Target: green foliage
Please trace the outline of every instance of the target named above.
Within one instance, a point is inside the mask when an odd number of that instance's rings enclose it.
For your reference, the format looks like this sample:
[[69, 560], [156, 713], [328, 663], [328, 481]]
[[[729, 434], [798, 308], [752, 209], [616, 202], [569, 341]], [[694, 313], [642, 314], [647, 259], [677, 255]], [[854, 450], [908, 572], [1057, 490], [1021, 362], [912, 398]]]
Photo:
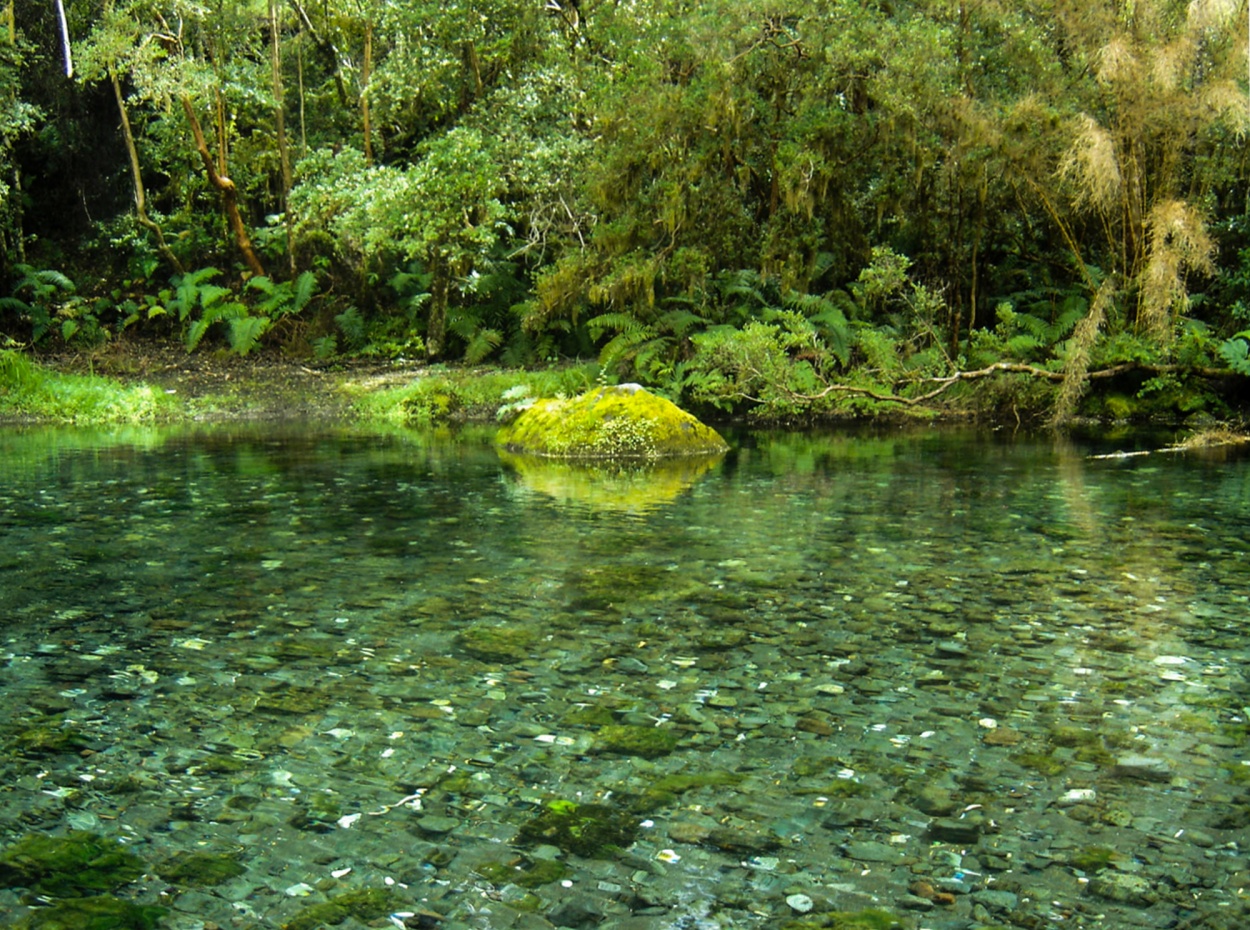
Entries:
[[144, 862], [117, 842], [89, 832], [77, 831], [58, 837], [30, 834], [0, 851], [0, 885], [11, 888], [22, 887], [47, 895], [70, 897], [114, 890], [139, 878], [145, 871]]
[[599, 371], [596, 365], [580, 365], [529, 371], [466, 372], [449, 369], [437, 369], [401, 387], [361, 395], [355, 400], [359, 414], [368, 419], [401, 423], [438, 423], [470, 418], [485, 419], [496, 415], [502, 404], [516, 400], [518, 393], [536, 397], [569, 396], [579, 394], [595, 384]]
[[1219, 356], [1232, 371], [1245, 376], [1250, 376], [1250, 330], [1243, 330], [1221, 343], [1218, 348]]
[[[62, 272], [52, 269], [37, 269], [27, 264], [17, 264], [12, 268], [16, 277], [10, 287], [8, 296], [0, 297], [0, 313], [7, 311], [14, 313], [31, 327], [31, 342], [36, 344], [42, 341], [53, 325], [55, 318], [67, 299], [75, 290], [75, 284]], [[65, 322], [68, 328], [65, 332], [66, 338], [72, 337], [77, 327], [69, 317]]]
[[165, 394], [145, 385], [127, 387], [103, 377], [58, 374], [36, 364], [15, 350], [1, 350], [0, 355], [0, 410], [13, 414], [81, 424], [96, 423], [142, 422], [158, 418], [172, 405]]
[[638, 818], [628, 811], [604, 804], [580, 803], [558, 799], [552, 801], [532, 819], [523, 824], [517, 836], [517, 843], [522, 846], [539, 845], [554, 845], [567, 852], [587, 858], [610, 858], [632, 845], [639, 830]]
[[308, 306], [316, 291], [316, 276], [311, 272], [304, 272], [293, 281], [275, 282], [264, 276], [249, 278], [245, 289], [258, 291], [262, 296], [249, 308], [231, 289], [212, 282], [222, 274], [217, 268], [208, 267], [174, 277], [172, 282], [174, 289], [169, 307], [185, 327], [184, 343], [188, 352], [195, 351], [214, 324], [224, 323], [231, 350], [238, 355], [246, 355], [257, 347], [261, 338], [281, 319], [298, 314]]

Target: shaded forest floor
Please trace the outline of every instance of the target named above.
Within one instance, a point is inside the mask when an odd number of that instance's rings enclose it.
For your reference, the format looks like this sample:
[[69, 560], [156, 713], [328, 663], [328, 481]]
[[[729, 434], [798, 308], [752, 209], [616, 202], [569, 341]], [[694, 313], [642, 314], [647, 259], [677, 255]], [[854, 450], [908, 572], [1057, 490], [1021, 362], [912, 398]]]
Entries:
[[127, 344], [110, 346], [105, 352], [41, 357], [38, 361], [56, 371], [75, 374], [93, 374], [112, 378], [125, 385], [147, 384], [186, 404], [195, 419], [252, 420], [344, 419], [353, 416], [352, 398], [367, 392], [401, 386], [431, 370], [423, 363], [357, 359], [324, 363], [287, 357], [279, 353], [258, 353], [244, 357], [218, 352], [187, 353], [177, 346]]

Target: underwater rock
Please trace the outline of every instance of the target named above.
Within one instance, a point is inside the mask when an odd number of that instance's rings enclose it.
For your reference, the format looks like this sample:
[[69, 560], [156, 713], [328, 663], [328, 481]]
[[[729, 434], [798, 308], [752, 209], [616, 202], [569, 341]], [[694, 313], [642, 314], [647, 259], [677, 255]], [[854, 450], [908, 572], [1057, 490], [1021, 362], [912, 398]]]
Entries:
[[502, 428], [497, 437], [497, 444], [510, 453], [576, 459], [656, 459], [677, 456], [717, 455], [726, 451], [727, 445], [717, 433], [667, 400], [652, 394], [635, 383], [595, 389], [570, 400], [550, 399], [537, 401], [510, 424]]
[[456, 642], [459, 648], [470, 656], [484, 661], [505, 663], [521, 661], [529, 657], [531, 648], [538, 638], [534, 631], [523, 627], [507, 627], [480, 623], [469, 626], [457, 635]]
[[156, 868], [157, 874], [167, 882], [195, 887], [207, 887], [221, 884], [244, 873], [244, 867], [231, 856], [227, 854], [215, 854], [203, 852], [193, 852], [176, 856]]
[[16, 930], [67, 930], [71, 928], [88, 928], [92, 930], [156, 930], [167, 911], [164, 907], [139, 905], [108, 895], [61, 900], [46, 908], [38, 908], [22, 921], [15, 925]]
[[0, 852], [0, 887], [26, 887], [39, 893], [60, 897], [72, 897], [113, 890], [138, 879], [146, 870], [143, 861], [114, 841], [89, 832], [74, 831], [64, 836], [55, 837], [30, 834]]
[[595, 748], [600, 751], [649, 758], [653, 758], [669, 754], [678, 746], [679, 737], [670, 729], [660, 727], [629, 725], [608, 725], [600, 728], [595, 737]]
[[283, 930], [313, 930], [324, 925], [337, 925], [351, 918], [364, 922], [383, 918], [400, 908], [405, 902], [398, 894], [387, 889], [361, 889], [333, 897], [324, 902], [313, 905], [303, 910], [283, 926]]
[[592, 803], [581, 804], [564, 800], [556, 800], [549, 803], [546, 808], [521, 827], [517, 837], [517, 845], [553, 845], [567, 852], [587, 858], [608, 858], [633, 844], [639, 828], [637, 818], [628, 812], [605, 805]]

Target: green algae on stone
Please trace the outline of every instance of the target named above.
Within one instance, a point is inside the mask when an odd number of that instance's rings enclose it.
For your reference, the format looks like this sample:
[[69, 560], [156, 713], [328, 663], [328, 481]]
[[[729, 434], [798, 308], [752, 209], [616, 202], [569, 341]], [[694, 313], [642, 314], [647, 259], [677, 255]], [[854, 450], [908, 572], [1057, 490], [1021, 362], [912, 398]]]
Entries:
[[167, 912], [166, 908], [149, 905], [140, 905], [108, 895], [60, 900], [45, 908], [36, 909], [14, 926], [15, 930], [155, 930]]
[[523, 627], [508, 627], [480, 623], [469, 626], [457, 635], [456, 642], [460, 649], [471, 656], [486, 661], [506, 663], [517, 662], [529, 658], [531, 648], [538, 638], [534, 631]]
[[62, 836], [28, 835], [0, 852], [0, 887], [27, 887], [39, 893], [60, 897], [72, 897], [113, 890], [138, 879], [146, 871], [143, 861], [115, 841], [84, 831], [74, 831]]
[[678, 746], [679, 738], [670, 728], [616, 724], [601, 727], [595, 735], [594, 746], [599, 752], [608, 752], [645, 758], [653, 758], [669, 754]]
[[181, 855], [177, 855], [156, 868], [157, 874], [166, 881], [176, 884], [194, 887], [206, 887], [218, 885], [245, 872], [244, 868], [232, 855], [201, 852], [192, 852]]
[[911, 926], [889, 912], [877, 909], [867, 909], [854, 912], [832, 912], [816, 915], [807, 915], [801, 919], [787, 920], [780, 925], [782, 930], [894, 930]]
[[635, 841], [639, 827], [638, 819], [630, 812], [606, 805], [558, 800], [551, 802], [539, 813], [521, 827], [516, 841], [520, 845], [553, 845], [567, 852], [587, 858], [609, 858], [620, 850], [627, 848]]
[[514, 454], [589, 459], [655, 459], [676, 456], [716, 455], [725, 452], [728, 446], [716, 432], [665, 399], [657, 396], [634, 384], [594, 389], [572, 399], [546, 399], [535, 402], [512, 423], [502, 428], [497, 437], [498, 446]]
[[283, 930], [315, 930], [324, 925], [338, 925], [351, 918], [364, 922], [386, 917], [393, 912], [400, 909], [405, 902], [397, 893], [387, 889], [362, 889], [335, 896], [326, 901], [306, 907], [282, 926]]
[[41, 725], [21, 731], [14, 737], [13, 745], [22, 754], [28, 756], [56, 755], [79, 752], [91, 746], [91, 741], [83, 734], [72, 727]]
[[514, 884], [524, 888], [531, 889], [563, 879], [569, 874], [569, 867], [558, 860], [538, 859], [531, 861], [522, 859], [514, 862], [487, 861], [474, 868], [476, 873], [494, 884]]

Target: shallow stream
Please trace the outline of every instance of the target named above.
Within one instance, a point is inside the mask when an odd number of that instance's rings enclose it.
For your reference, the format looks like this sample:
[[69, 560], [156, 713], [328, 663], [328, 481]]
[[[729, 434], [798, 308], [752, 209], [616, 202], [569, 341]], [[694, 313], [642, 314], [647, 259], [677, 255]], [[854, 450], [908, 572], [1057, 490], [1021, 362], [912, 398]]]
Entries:
[[[504, 465], [485, 435], [217, 428], [92, 434], [58, 430], [0, 431], [0, 885], [0, 913], [13, 922], [72, 912], [64, 898], [104, 900], [131, 924], [190, 930], [218, 927], [693, 928], [890, 925], [948, 930], [976, 927], [1244, 927], [1249, 920], [1250, 458], [1216, 453], [1093, 458], [1146, 440], [1088, 442], [949, 431], [737, 435], [722, 462], [650, 474]], [[102, 872], [121, 847], [132, 869], [67, 884], [38, 855]]]

